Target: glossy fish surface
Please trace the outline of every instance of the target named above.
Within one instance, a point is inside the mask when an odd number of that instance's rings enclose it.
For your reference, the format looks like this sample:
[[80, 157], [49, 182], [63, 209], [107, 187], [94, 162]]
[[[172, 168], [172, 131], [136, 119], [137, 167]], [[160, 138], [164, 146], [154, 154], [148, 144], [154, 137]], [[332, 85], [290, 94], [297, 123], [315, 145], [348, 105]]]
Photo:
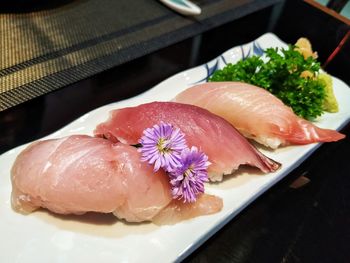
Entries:
[[295, 115], [293, 111], [280, 100], [269, 92], [261, 88], [249, 84], [238, 82], [209, 82], [192, 87], [182, 92], [175, 97], [174, 101], [198, 106], [206, 109], [224, 118], [240, 131], [246, 137], [251, 138], [264, 145], [273, 148], [285, 145], [307, 144], [317, 142], [328, 142], [340, 140], [346, 136], [334, 130], [320, 128], [310, 122]]
[[186, 104], [170, 102], [154, 102], [131, 107], [111, 111], [108, 120], [98, 125], [94, 132], [96, 136], [106, 138], [112, 141], [119, 141], [131, 145], [138, 144], [144, 130], [162, 122], [168, 123], [179, 129], [185, 134], [185, 138], [189, 147], [195, 146], [202, 150], [209, 158], [211, 164], [208, 169], [209, 177], [212, 181], [221, 181], [224, 174], [230, 174], [237, 169], [241, 165], [248, 165], [256, 167], [265, 173], [274, 171], [279, 168], [279, 164], [268, 158], [260, 152], [253, 146], [230, 124], [222, 118], [206, 110], [199, 107]]
[[[59, 214], [82, 214], [90, 212], [112, 213], [119, 218], [131, 222], [153, 221], [154, 216], [174, 202], [170, 192], [169, 178], [163, 171], [153, 172], [152, 166], [140, 161], [140, 155], [135, 147], [130, 146], [120, 143], [113, 143], [107, 140], [83, 135], [74, 135], [65, 138], [39, 141], [32, 144], [19, 154], [12, 168], [11, 174], [12, 184], [12, 206], [17, 212], [28, 213], [42, 207]], [[202, 207], [209, 209], [196, 210], [188, 218], [221, 211], [222, 206], [222, 200], [214, 196], [212, 200], [202, 200]], [[211, 202], [221, 203], [213, 210]], [[158, 219], [156, 223], [161, 224], [170, 223]], [[179, 214], [177, 218], [185, 218]]]

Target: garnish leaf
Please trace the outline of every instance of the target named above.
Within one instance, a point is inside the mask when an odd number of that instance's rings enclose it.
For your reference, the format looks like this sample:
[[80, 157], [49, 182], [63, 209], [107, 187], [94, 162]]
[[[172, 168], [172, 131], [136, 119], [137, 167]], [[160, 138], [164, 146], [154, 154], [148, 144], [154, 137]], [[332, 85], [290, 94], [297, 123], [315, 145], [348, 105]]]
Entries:
[[263, 57], [253, 56], [240, 61], [235, 64], [229, 64], [221, 70], [216, 71], [210, 78], [209, 81], [239, 81], [249, 83], [258, 86], [267, 90], [279, 98], [287, 105], [291, 107], [296, 114], [306, 119], [312, 119], [320, 116], [323, 112], [323, 106], [326, 95], [325, 92], [325, 82], [316, 78], [321, 65], [311, 56], [305, 59], [303, 55], [296, 51], [294, 46], [289, 45], [288, 49], [269, 48], [265, 50], [266, 61], [263, 60]]

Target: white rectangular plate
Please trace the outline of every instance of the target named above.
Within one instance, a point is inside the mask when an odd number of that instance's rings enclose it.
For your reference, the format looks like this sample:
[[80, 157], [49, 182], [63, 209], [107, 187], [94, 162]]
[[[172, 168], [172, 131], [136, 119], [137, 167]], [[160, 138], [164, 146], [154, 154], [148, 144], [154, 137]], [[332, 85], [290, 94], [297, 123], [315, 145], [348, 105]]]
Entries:
[[[264, 153], [282, 164], [282, 168], [277, 172], [265, 175], [241, 172], [229, 177], [221, 183], [207, 186], [207, 192], [222, 197], [224, 202], [223, 210], [219, 213], [213, 215], [200, 217], [170, 226], [156, 226], [150, 223], [144, 224], [126, 224], [107, 216], [58, 217], [43, 211], [38, 211], [26, 216], [16, 213], [11, 209], [10, 198], [11, 193], [10, 170], [13, 162], [19, 152], [24, 149], [25, 145], [9, 151], [0, 156], [0, 246], [1, 262], [115, 262], [159, 262], [180, 261], [211, 236], [249, 204], [273, 185], [284, 177], [310, 155], [320, 144], [287, 147], [274, 151], [265, 151], [261, 149]], [[182, 72], [166, 80], [139, 96], [105, 106], [88, 113], [46, 138], [55, 138], [75, 134], [86, 134], [91, 135], [95, 126], [107, 118], [109, 110], [154, 101], [168, 101], [180, 92], [193, 84], [205, 81], [208, 74], [215, 68], [221, 68], [228, 62], [235, 62], [248, 55], [261, 53], [261, 49], [272, 47], [286, 47], [286, 45], [273, 34], [265, 34], [253, 42], [229, 50], [217, 58], [204, 65]], [[334, 90], [340, 106], [340, 112], [333, 114], [325, 113], [315, 124], [323, 128], [340, 129], [350, 120], [350, 88], [340, 80], [333, 78]]]

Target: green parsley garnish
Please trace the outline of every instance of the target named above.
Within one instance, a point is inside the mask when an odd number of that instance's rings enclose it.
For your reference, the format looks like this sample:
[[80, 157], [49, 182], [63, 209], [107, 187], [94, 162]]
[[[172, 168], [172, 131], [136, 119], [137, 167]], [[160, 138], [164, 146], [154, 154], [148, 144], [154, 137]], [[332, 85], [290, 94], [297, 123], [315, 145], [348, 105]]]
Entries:
[[306, 119], [313, 119], [322, 114], [324, 110], [323, 106], [326, 95], [325, 88], [325, 82], [321, 79], [315, 78], [320, 68], [320, 63], [310, 56], [306, 59], [298, 51], [294, 50], [294, 46], [289, 45], [288, 49], [281, 49], [279, 53], [277, 48], [269, 48], [265, 50], [266, 62], [260, 56], [253, 56], [234, 64], [228, 64], [222, 70], [218, 70], [210, 77], [209, 81], [239, 81], [249, 83], [258, 86], [267, 90], [279, 98], [287, 105], [291, 107], [296, 114]]

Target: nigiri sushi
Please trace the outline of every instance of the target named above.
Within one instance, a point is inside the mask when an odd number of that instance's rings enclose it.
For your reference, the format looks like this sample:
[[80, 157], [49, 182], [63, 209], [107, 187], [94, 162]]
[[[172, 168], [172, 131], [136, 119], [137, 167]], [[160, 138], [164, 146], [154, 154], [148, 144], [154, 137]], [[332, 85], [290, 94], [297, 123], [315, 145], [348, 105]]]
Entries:
[[295, 115], [293, 111], [280, 100], [269, 92], [261, 88], [249, 84], [238, 82], [211, 82], [194, 86], [182, 92], [175, 97], [173, 101], [199, 106], [208, 110], [224, 118], [240, 131], [245, 136], [274, 149], [282, 145], [297, 144], [307, 144], [317, 142], [328, 142], [340, 140], [346, 136], [334, 130], [319, 128], [310, 122]]
[[[119, 218], [131, 222], [152, 221], [159, 213], [164, 220], [157, 217], [157, 223], [162, 224], [175, 223], [181, 220], [202, 215], [216, 213], [222, 209], [222, 200], [215, 196], [202, 194], [195, 203], [185, 204], [181, 201], [172, 199], [168, 176], [162, 171], [154, 172], [150, 166], [140, 161], [140, 155], [135, 147], [119, 143], [114, 144], [108, 140], [82, 135], [75, 135], [63, 138], [35, 142], [22, 151], [16, 159], [11, 171], [12, 187], [12, 205], [15, 210], [24, 213], [28, 213], [42, 207], [59, 214], [82, 214], [90, 212], [112, 213]], [[187, 208], [192, 206], [203, 208], [189, 211], [185, 209], [182, 216], [181, 207]], [[177, 219], [169, 221], [167, 214], [175, 214]], [[176, 211], [169, 209], [174, 206], [179, 207]]]
[[94, 132], [95, 136], [99, 137], [103, 137], [115, 142], [118, 141], [132, 145], [138, 144], [144, 130], [162, 122], [168, 123], [181, 130], [184, 135], [189, 147], [194, 146], [199, 148], [208, 156], [211, 163], [208, 170], [209, 179], [213, 181], [221, 181], [224, 174], [231, 174], [241, 165], [247, 164], [258, 168], [265, 173], [274, 171], [280, 167], [278, 163], [270, 159], [261, 153], [244, 138], [235, 128], [222, 118], [202, 108], [185, 104], [170, 102], [154, 102], [137, 106], [114, 110], [110, 112], [109, 119], [105, 122], [98, 125]]

